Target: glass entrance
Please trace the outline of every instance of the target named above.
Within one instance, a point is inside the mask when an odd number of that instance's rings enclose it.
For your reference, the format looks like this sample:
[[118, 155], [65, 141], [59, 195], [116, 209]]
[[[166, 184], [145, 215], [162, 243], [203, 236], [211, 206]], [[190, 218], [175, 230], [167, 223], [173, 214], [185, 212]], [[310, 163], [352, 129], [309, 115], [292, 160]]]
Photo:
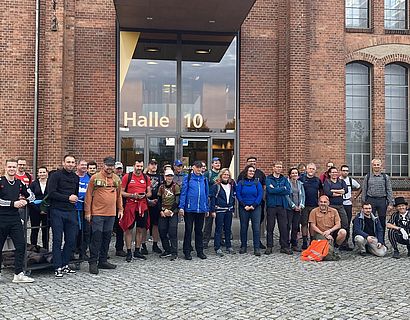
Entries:
[[209, 142], [208, 144], [209, 139], [203, 139], [198, 138], [194, 139], [182, 139], [182, 159], [181, 159], [183, 163], [184, 169], [189, 169], [194, 161], [199, 160], [204, 162], [208, 165], [208, 156]]

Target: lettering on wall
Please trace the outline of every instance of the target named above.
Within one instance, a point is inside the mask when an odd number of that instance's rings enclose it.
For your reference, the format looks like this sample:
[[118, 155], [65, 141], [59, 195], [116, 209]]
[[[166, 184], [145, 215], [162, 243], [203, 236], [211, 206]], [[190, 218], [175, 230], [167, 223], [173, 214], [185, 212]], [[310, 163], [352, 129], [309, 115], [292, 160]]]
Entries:
[[[135, 112], [130, 112], [125, 111], [123, 119], [124, 119], [123, 127], [129, 127], [152, 128], [158, 128], [160, 127], [165, 128], [169, 127], [170, 121], [169, 117], [165, 116], [160, 117], [158, 112], [149, 112], [147, 116], [139, 115]], [[200, 129], [204, 124], [204, 120], [202, 115], [198, 113], [193, 115], [189, 113], [184, 115], [184, 124], [186, 128], [195, 128]]]

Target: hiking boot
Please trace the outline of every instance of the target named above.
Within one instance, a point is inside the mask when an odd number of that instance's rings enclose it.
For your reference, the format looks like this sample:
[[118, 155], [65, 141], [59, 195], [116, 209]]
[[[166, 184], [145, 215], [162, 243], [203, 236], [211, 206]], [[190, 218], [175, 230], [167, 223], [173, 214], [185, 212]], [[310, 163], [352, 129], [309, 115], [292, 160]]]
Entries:
[[255, 251], [254, 249], [254, 255], [260, 257], [261, 256], [261, 252], [260, 249], [256, 249]]
[[245, 247], [241, 247], [239, 253], [240, 254], [245, 254], [247, 252], [247, 248]]
[[148, 259], [139, 251], [141, 250], [135, 250], [133, 255], [134, 259], [139, 259], [144, 260]]
[[130, 252], [128, 252], [126, 256], [126, 262], [131, 262], [132, 260], [132, 253]]
[[92, 274], [98, 275], [99, 274], [99, 270], [97, 264], [98, 263], [89, 263], [89, 273]]
[[294, 253], [288, 248], [281, 248], [280, 251], [280, 253], [284, 253], [288, 255], [292, 255]]
[[399, 259], [400, 258], [400, 254], [398, 250], [394, 250], [392, 258]]
[[222, 251], [222, 249], [218, 249], [217, 251], [216, 249], [216, 255], [220, 257], [223, 257], [224, 255]]
[[63, 273], [62, 268], [57, 268], [59, 269], [55, 269], [55, 277], [57, 278], [61, 278], [63, 277]]
[[127, 253], [123, 250], [117, 250], [115, 255], [119, 257], [126, 257], [127, 255]]
[[268, 247], [265, 251], [264, 254], [266, 255], [268, 255], [272, 254], [272, 247]]
[[259, 244], [260, 249], [265, 250], [266, 248], [265, 244], [264, 246], [262, 242], [260, 242], [260, 246]]
[[72, 269], [67, 265], [63, 267], [62, 270], [65, 274], [75, 274], [76, 272], [76, 271]]
[[162, 254], [162, 250], [159, 248], [157, 243], [153, 243], [152, 251], [158, 254]]
[[174, 261], [178, 259], [178, 258], [177, 254], [172, 254], [170, 260], [170, 261]]
[[101, 262], [98, 264], [98, 268], [103, 269], [116, 269], [117, 265], [113, 264], [109, 262]]
[[148, 255], [148, 251], [145, 243], [143, 243], [141, 248], [141, 252], [139, 252], [143, 255]]
[[292, 251], [297, 252], [301, 252], [302, 250], [297, 247], [299, 246], [292, 246]]
[[192, 257], [190, 253], [188, 253], [184, 254], [185, 261], [186, 260], [192, 260]]
[[34, 279], [29, 277], [24, 274], [24, 272], [20, 272], [19, 274], [15, 274], [12, 281], [14, 283], [31, 283], [35, 281]]
[[229, 254], [236, 254], [236, 253], [232, 247], [228, 248], [227, 248], [226, 252]]
[[166, 258], [171, 257], [172, 254], [169, 252], [164, 251], [164, 252], [159, 255], [160, 258]]
[[203, 260], [208, 258], [207, 257], [203, 252], [201, 253], [197, 253], [197, 257]]

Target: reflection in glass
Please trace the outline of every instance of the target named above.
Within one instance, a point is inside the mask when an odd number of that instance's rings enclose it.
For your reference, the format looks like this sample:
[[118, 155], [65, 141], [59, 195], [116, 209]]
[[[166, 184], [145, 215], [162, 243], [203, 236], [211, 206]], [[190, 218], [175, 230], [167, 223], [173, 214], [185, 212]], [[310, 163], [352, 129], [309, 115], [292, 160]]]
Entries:
[[155, 159], [158, 163], [158, 172], [163, 172], [163, 166], [166, 164], [172, 164], [174, 160], [174, 146], [167, 145], [166, 140], [167, 142], [167, 138], [160, 138], [154, 137], [156, 138], [149, 138], [149, 159]]
[[385, 24], [386, 29], [407, 29], [407, 0], [385, 0], [384, 14]]
[[386, 152], [386, 162], [385, 164], [386, 172], [394, 176], [408, 176], [408, 101], [408, 69], [398, 64], [391, 64], [386, 66], [385, 71], [385, 118]]
[[369, 172], [370, 166], [370, 105], [369, 101], [370, 93], [370, 70], [366, 65], [359, 63], [351, 63], [346, 66], [346, 154], [347, 162], [350, 168], [351, 175], [361, 176]]
[[191, 167], [194, 161], [198, 160], [203, 161], [207, 164], [208, 162], [208, 140], [201, 140], [197, 139], [193, 140], [189, 139], [184, 139], [186, 143], [183, 143], [183, 156], [182, 160], [184, 165], [184, 169], [187, 169]]
[[124, 168], [127, 172], [131, 171], [129, 169], [133, 167], [136, 161], [144, 161], [144, 138], [134, 138], [128, 137], [130, 138], [123, 137], [121, 140], [121, 161], [123, 162]]
[[369, 7], [368, 0], [345, 0], [345, 24], [346, 28], [369, 28]]
[[[232, 139], [213, 139], [212, 146], [212, 157], [210, 158], [216, 157], [220, 158], [221, 162], [222, 168], [229, 168], [233, 169], [234, 144], [234, 140]], [[230, 173], [234, 174], [234, 171]]]

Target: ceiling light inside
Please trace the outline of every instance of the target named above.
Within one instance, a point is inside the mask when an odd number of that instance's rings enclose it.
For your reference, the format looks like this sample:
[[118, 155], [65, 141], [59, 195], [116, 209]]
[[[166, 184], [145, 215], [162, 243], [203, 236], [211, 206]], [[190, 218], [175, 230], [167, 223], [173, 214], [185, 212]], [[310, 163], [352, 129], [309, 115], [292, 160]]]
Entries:
[[198, 63], [192, 63], [191, 66], [194, 67], [201, 67], [202, 65]]
[[153, 17], [149, 16], [147, 16], [146, 19], [149, 20], [153, 20]]
[[145, 48], [144, 51], [147, 52], [151, 52], [151, 53], [155, 52], [159, 52], [160, 50], [160, 48], [152, 47], [147, 47], [149, 48]]
[[213, 24], [214, 23], [217, 21], [213, 20], [209, 20], [209, 23]]
[[147, 64], [150, 65], [157, 65], [158, 63], [159, 62], [152, 61], [148, 61]]
[[211, 53], [211, 49], [198, 49], [194, 51], [196, 52], [194, 53], [199, 54], [209, 54]]

